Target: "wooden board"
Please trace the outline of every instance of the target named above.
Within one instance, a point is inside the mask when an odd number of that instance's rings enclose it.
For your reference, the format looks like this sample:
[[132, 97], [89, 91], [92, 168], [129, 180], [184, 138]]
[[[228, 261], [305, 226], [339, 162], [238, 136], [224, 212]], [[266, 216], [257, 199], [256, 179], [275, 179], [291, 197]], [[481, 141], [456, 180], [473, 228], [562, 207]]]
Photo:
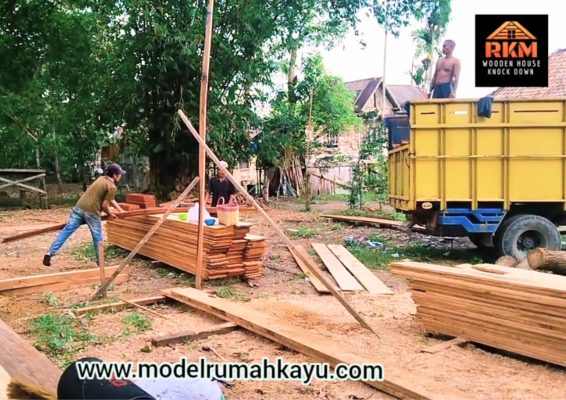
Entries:
[[566, 367], [566, 277], [488, 264], [463, 266], [455, 268], [430, 264], [403, 262], [394, 262], [389, 265], [393, 273], [408, 278], [413, 299], [417, 305], [416, 321], [423, 325], [426, 330], [464, 338], [472, 341]]
[[179, 343], [188, 340], [194, 341], [204, 339], [213, 335], [225, 334], [233, 331], [239, 329], [239, 325], [229, 322], [196, 332], [192, 331], [188, 331], [171, 334], [161, 335], [151, 339], [152, 344], [156, 347], [165, 346], [172, 344]]
[[44, 354], [35, 349], [32, 344], [19, 335], [9, 326], [4, 321], [0, 320], [0, 364], [10, 377], [28, 385], [34, 386], [53, 393], [57, 393], [57, 387], [61, 372]]
[[328, 245], [329, 250], [333, 253], [346, 268], [365, 288], [370, 294], [394, 294], [377, 276], [358, 260], [342, 245]]
[[[313, 333], [303, 328], [291, 325], [285, 320], [224, 299], [210, 297], [204, 292], [190, 288], [182, 289], [169, 289], [161, 291], [164, 295], [222, 319], [235, 323], [259, 335], [267, 338], [308, 356], [319, 362], [326, 362], [333, 366], [340, 363], [355, 364], [376, 364], [381, 361], [377, 358], [370, 358], [344, 343], [338, 343], [324, 336]], [[384, 368], [384, 381], [365, 381], [364, 383], [384, 392], [399, 398], [406, 399], [466, 399], [470, 397], [465, 394], [447, 386], [436, 383], [433, 378], [425, 380], [402, 369], [387, 364]]]
[[469, 342], [467, 339], [459, 338], [457, 337], [437, 344], [425, 347], [421, 349], [421, 352], [429, 353], [430, 354], [434, 354], [449, 348], [453, 346], [459, 346], [465, 344]]
[[[288, 248], [291, 254], [302, 271], [307, 277], [312, 284], [319, 293], [331, 293], [320, 280], [310, 272], [309, 268], [305, 264], [293, 249]], [[303, 252], [303, 256], [310, 258], [308, 254], [304, 248], [299, 245], [294, 246], [298, 252]], [[314, 263], [314, 259], [312, 262]]]
[[[0, 281], [0, 295], [9, 296], [21, 295], [35, 293], [42, 293], [50, 291], [65, 290], [87, 286], [100, 283], [100, 268], [94, 268], [92, 269], [80, 270], [30, 276], [5, 279]], [[120, 274], [117, 283], [124, 283], [128, 278], [128, 274], [124, 270], [124, 273]], [[106, 267], [104, 272], [108, 275], [113, 273], [117, 267]]]
[[[118, 310], [133, 307], [135, 307], [131, 304], [127, 303], [123, 301], [109, 303], [86, 307], [79, 308], [71, 310], [74, 315], [78, 317], [86, 314], [91, 313], [109, 310], [118, 311]], [[139, 298], [128, 299], [129, 302], [134, 303], [141, 305], [149, 305], [166, 301], [167, 297], [160, 295], [156, 295], [147, 297]]]
[[323, 243], [311, 243], [311, 244], [323, 262], [342, 290], [347, 291], [362, 291], [364, 289], [356, 279], [342, 264]]
[[354, 216], [333, 215], [327, 214], [321, 214], [320, 217], [324, 218], [328, 218], [333, 220], [340, 221], [356, 223], [362, 223], [366, 224], [383, 226], [401, 228], [405, 228], [406, 226], [404, 222], [398, 221], [379, 218], [362, 217]]

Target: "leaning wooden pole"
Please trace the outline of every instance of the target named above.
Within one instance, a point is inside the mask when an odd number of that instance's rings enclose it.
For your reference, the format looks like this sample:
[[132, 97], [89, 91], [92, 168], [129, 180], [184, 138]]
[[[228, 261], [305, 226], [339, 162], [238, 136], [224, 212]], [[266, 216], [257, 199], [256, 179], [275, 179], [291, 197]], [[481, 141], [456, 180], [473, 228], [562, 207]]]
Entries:
[[196, 176], [189, 185], [173, 203], [169, 205], [165, 212], [130, 253], [119, 265], [115, 272], [102, 284], [95, 294], [91, 297], [90, 301], [93, 301], [104, 295], [108, 287], [112, 282], [131, 261], [137, 253], [147, 242], [151, 237], [159, 228], [171, 213], [175, 211], [177, 207], [194, 188], [199, 180]]
[[310, 270], [325, 286], [360, 324], [377, 335], [377, 333], [368, 323], [348, 302], [326, 275], [318, 268], [314, 268], [310, 263], [308, 259], [304, 257], [300, 251], [298, 251], [295, 245], [276, 223], [263, 209], [256, 201], [234, 178], [229, 171], [220, 164], [220, 160], [200, 137], [198, 133], [182, 110], [177, 112], [191, 133], [199, 143], [201, 147], [205, 149], [208, 155], [221, 170], [225, 173], [227, 178], [258, 211], [271, 226], [274, 230], [283, 240], [288, 247], [294, 251]]
[[[206, 16], [205, 38], [201, 80], [199, 115], [199, 137], [206, 142], [207, 114], [207, 108], [208, 86], [211, 45], [214, 0], [209, 0]], [[206, 163], [206, 154], [202, 146], [199, 146], [199, 176], [200, 180], [199, 187], [199, 212], [197, 242], [197, 258], [196, 269], [195, 286], [198, 290], [202, 288], [204, 240], [204, 223], [205, 201], [205, 185]]]

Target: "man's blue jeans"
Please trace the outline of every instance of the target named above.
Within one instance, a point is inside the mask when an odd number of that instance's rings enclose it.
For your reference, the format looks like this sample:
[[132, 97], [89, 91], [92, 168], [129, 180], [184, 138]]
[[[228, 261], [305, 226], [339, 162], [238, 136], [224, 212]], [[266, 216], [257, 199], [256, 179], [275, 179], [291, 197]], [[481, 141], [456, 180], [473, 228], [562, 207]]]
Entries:
[[55, 256], [68, 238], [82, 225], [86, 223], [90, 230], [95, 250], [96, 257], [98, 262], [98, 244], [103, 241], [103, 236], [100, 216], [96, 214], [87, 213], [77, 207], [74, 207], [71, 212], [69, 220], [67, 224], [59, 234], [51, 246], [48, 253], [51, 256]]

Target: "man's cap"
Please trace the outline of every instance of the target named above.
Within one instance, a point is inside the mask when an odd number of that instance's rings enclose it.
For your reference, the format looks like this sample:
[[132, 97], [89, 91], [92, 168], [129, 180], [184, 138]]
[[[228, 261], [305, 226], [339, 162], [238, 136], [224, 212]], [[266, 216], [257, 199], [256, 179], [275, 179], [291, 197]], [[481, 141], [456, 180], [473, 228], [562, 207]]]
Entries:
[[106, 170], [106, 175], [110, 176], [113, 175], [122, 175], [126, 174], [126, 171], [122, 169], [120, 165], [116, 163], [115, 163], [108, 165], [108, 166]]

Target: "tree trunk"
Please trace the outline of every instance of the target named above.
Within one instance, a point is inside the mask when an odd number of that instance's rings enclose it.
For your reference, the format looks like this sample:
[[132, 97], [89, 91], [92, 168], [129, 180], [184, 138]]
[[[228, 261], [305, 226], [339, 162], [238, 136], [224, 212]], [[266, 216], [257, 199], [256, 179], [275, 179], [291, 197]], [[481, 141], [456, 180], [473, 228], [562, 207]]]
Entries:
[[39, 144], [37, 144], [35, 150], [36, 159], [36, 163], [37, 169], [41, 169], [40, 156], [40, 151]]
[[537, 248], [528, 252], [527, 259], [530, 267], [535, 270], [542, 269], [546, 269], [566, 276], [566, 251], [553, 251], [542, 248]]
[[290, 104], [294, 104], [296, 101], [294, 94], [294, 90], [297, 80], [297, 72], [296, 68], [297, 58], [297, 49], [294, 47], [291, 51], [290, 56], [289, 67], [288, 80], [287, 85], [288, 83], [288, 97]]
[[58, 188], [58, 192], [61, 193], [63, 192], [63, 185], [60, 170], [60, 162], [58, 154], [58, 151], [56, 151], [55, 154], [55, 169], [57, 182]]

